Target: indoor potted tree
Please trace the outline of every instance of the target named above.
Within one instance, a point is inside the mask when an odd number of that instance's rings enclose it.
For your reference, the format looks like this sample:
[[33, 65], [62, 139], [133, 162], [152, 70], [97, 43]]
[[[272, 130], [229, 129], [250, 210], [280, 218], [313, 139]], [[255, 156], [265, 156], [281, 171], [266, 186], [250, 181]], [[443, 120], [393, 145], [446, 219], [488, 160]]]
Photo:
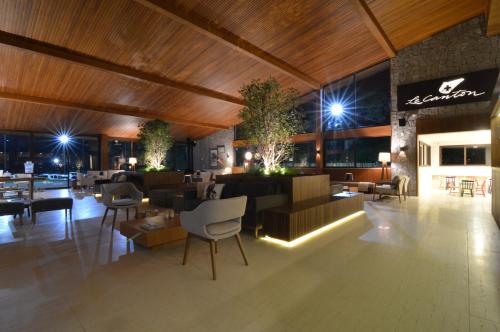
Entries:
[[239, 115], [243, 122], [242, 126], [249, 143], [256, 146], [256, 153], [260, 157], [265, 175], [283, 172], [280, 166], [281, 162], [283, 161], [293, 153], [293, 144], [291, 137], [299, 133], [302, 127], [302, 121], [300, 116], [296, 110], [296, 106], [299, 93], [294, 89], [283, 89], [279, 83], [272, 77], [264, 81], [253, 80], [250, 84], [243, 86], [240, 92], [245, 102], [245, 107], [240, 111]]

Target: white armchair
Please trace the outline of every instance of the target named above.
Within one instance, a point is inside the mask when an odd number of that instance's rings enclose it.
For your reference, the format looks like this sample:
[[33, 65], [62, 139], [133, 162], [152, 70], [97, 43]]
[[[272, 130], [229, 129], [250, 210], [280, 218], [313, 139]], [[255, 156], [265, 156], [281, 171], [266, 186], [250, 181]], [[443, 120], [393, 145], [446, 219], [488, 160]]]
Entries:
[[114, 183], [104, 184], [101, 186], [102, 202], [107, 207], [100, 226], [102, 227], [107, 216], [109, 210], [114, 210], [112, 229], [114, 229], [116, 220], [117, 212], [118, 209], [126, 209], [127, 221], [129, 218], [129, 209], [134, 208], [137, 216], [138, 208], [142, 203], [143, 193], [136, 188], [135, 185], [129, 182], [123, 182], [119, 183]]
[[191, 238], [194, 236], [204, 241], [209, 242], [210, 246], [213, 280], [216, 280], [216, 269], [215, 265], [214, 252], [217, 253], [217, 241], [234, 236], [236, 239], [245, 264], [248, 265], [239, 234], [241, 230], [241, 218], [245, 212], [247, 197], [244, 196], [225, 199], [209, 200], [203, 202], [194, 211], [183, 211], [180, 215], [181, 226], [188, 232], [185, 245], [185, 249], [183, 261], [183, 265], [187, 264], [187, 259]]

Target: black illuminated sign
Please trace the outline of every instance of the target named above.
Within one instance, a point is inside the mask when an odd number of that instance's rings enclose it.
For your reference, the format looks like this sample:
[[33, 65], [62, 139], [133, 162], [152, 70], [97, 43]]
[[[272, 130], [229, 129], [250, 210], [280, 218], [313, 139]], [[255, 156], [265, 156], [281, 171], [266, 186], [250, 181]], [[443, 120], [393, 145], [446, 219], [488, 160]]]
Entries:
[[499, 69], [495, 68], [437, 79], [402, 85], [397, 86], [398, 108], [399, 111], [413, 110], [417, 109], [444, 106], [491, 100], [490, 99], [498, 78]]

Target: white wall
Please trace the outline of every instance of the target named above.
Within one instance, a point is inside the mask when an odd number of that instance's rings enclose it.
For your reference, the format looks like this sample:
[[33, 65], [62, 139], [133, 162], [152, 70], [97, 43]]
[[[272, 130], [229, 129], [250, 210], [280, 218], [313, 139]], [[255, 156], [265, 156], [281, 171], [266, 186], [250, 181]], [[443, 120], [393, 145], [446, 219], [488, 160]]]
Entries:
[[[452, 133], [442, 134], [424, 135], [418, 139], [431, 147], [431, 166], [418, 167], [419, 187], [419, 195], [427, 195], [431, 194], [433, 189], [438, 189], [440, 185], [439, 176], [443, 177], [447, 176], [468, 177], [486, 177], [490, 178], [492, 174], [491, 163], [491, 149], [490, 142], [485, 138], [491, 135], [482, 131], [477, 133], [471, 132], [469, 137], [462, 133], [456, 133], [456, 135]], [[454, 145], [477, 145], [486, 145], [486, 166], [440, 166], [440, 147]]]

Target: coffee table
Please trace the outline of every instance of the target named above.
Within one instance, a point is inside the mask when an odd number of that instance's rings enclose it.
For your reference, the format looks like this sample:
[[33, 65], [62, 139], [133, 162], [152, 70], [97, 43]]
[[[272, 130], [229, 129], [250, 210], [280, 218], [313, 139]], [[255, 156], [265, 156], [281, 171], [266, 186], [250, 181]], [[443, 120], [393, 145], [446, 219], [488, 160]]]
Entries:
[[[167, 243], [185, 239], [188, 233], [180, 226], [180, 215], [176, 214], [173, 218], [166, 219], [163, 215], [153, 217], [149, 217], [128, 221], [120, 222], [120, 234], [128, 238], [133, 240], [135, 244], [138, 244], [147, 248], [155, 248]], [[147, 230], [142, 228], [140, 226], [148, 223], [153, 223], [161, 226], [161, 228]]]

